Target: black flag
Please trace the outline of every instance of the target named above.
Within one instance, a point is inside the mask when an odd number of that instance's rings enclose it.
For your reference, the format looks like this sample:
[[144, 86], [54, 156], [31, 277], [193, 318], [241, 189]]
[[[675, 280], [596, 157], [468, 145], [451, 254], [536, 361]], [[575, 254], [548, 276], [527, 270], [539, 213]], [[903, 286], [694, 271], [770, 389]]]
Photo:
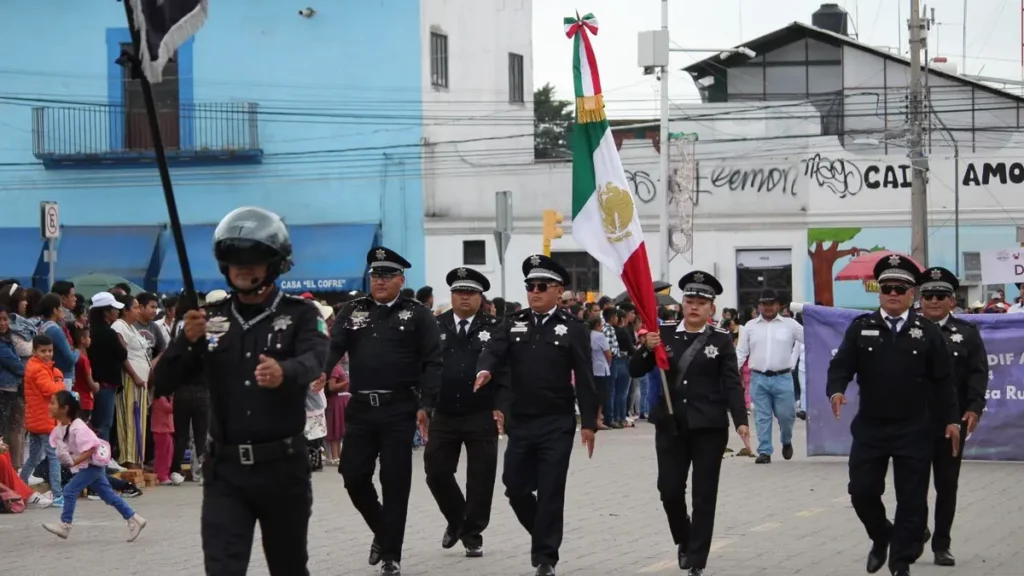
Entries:
[[134, 24], [140, 35], [140, 52], [139, 56], [144, 74], [151, 83], [161, 83], [163, 68], [174, 55], [177, 49], [196, 33], [205, 22], [208, 10], [208, 0], [124, 0], [131, 2]]

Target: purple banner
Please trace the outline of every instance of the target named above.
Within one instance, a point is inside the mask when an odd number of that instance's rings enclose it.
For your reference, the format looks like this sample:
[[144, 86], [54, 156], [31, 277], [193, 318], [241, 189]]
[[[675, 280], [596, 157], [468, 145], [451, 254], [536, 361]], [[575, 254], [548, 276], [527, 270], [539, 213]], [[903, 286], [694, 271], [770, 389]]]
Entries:
[[[959, 316], [979, 327], [987, 351], [990, 370], [986, 409], [977, 428], [966, 443], [965, 458], [976, 460], [1024, 461], [1024, 446], [1016, 442], [1024, 432], [1024, 314], [984, 314]], [[808, 415], [807, 446], [809, 456], [848, 455], [851, 444], [850, 425], [859, 405], [856, 382], [851, 383], [846, 394], [847, 400], [837, 421], [832, 413], [825, 391], [828, 366], [834, 351], [838, 347], [850, 322], [864, 311], [808, 305], [803, 308], [805, 334], [806, 386]]]

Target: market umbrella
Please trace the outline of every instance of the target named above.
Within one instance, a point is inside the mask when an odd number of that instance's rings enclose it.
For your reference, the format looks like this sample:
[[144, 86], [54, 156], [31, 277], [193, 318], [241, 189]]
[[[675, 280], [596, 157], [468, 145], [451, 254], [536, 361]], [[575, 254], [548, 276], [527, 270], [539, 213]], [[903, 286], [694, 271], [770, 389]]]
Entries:
[[[678, 302], [676, 301], [667, 293], [663, 294], [660, 292], [672, 289], [672, 284], [664, 281], [658, 280], [653, 283], [654, 290], [658, 299], [657, 301], [658, 305], [678, 305]], [[617, 305], [630, 300], [628, 291], [620, 293], [612, 301]]]
[[124, 278], [113, 274], [92, 273], [69, 279], [74, 285], [77, 294], [81, 294], [84, 298], [89, 299], [98, 292], [108, 291], [113, 288], [116, 284], [122, 283], [126, 283], [130, 285], [132, 290], [132, 294], [138, 294], [145, 291], [143, 288], [130, 282]]
[[887, 258], [894, 255], [911, 260], [917, 266], [919, 270], [923, 270], [922, 266], [907, 255], [885, 250], [881, 250], [860, 255], [850, 260], [838, 273], [835, 277], [835, 281], [862, 281], [874, 279], [874, 268], [878, 261], [883, 258]]

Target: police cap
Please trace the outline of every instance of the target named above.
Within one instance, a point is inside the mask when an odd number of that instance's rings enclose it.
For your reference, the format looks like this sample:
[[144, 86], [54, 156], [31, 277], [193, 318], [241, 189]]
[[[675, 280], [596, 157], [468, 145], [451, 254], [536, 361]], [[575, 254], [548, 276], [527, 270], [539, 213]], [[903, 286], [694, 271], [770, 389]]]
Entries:
[[522, 266], [523, 273], [526, 280], [545, 280], [558, 282], [564, 286], [568, 286], [570, 277], [568, 272], [564, 267], [548, 256], [538, 254], [534, 254], [525, 259]]
[[877, 282], [896, 281], [914, 285], [918, 285], [918, 278], [921, 273], [920, 269], [916, 263], [908, 257], [897, 254], [890, 254], [879, 259], [874, 268], [873, 274]]
[[452, 291], [466, 291], [483, 293], [490, 289], [490, 285], [489, 281], [484, 274], [474, 269], [466, 267], [459, 267], [450, 271], [446, 277], [446, 282]]
[[957, 276], [947, 269], [942, 267], [932, 267], [923, 271], [919, 278], [920, 290], [922, 293], [929, 292], [939, 292], [949, 294], [955, 293], [959, 287]]
[[709, 273], [698, 270], [694, 270], [683, 276], [679, 281], [678, 285], [681, 290], [684, 297], [689, 296], [693, 296], [705, 298], [713, 300], [724, 291], [721, 284], [714, 276]]
[[403, 274], [405, 270], [413, 267], [409, 262], [396, 252], [386, 247], [379, 246], [370, 249], [367, 254], [366, 260], [371, 273], [386, 274]]

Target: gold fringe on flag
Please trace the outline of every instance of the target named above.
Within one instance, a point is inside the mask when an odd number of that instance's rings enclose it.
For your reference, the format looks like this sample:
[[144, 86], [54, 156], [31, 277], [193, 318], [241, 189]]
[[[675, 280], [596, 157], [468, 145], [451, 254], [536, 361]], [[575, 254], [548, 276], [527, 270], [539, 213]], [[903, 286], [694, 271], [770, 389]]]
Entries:
[[604, 108], [603, 94], [599, 94], [592, 96], [576, 97], [576, 110], [577, 124], [598, 122], [606, 120], [606, 116]]

